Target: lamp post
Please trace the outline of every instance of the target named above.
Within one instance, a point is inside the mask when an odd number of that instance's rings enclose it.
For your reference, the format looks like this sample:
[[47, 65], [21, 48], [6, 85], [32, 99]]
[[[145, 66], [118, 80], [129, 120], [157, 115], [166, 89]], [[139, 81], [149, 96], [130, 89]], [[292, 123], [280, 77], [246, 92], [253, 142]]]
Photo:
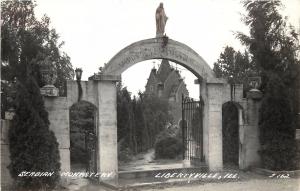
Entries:
[[80, 81], [82, 76], [82, 72], [83, 72], [81, 68], [77, 68], [75, 69], [76, 79], [78, 81]]
[[78, 102], [81, 100], [82, 96], [82, 87], [80, 81], [81, 81], [82, 73], [83, 72], [81, 68], [76, 68], [75, 71], [77, 84], [78, 86]]

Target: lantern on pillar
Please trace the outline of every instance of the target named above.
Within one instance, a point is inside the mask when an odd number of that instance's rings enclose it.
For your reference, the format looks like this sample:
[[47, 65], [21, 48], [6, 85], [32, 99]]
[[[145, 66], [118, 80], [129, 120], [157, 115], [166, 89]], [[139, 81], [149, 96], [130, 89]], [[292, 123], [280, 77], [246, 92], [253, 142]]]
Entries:
[[75, 71], [76, 78], [78, 87], [78, 102], [81, 100], [82, 96], [82, 87], [80, 81], [81, 81], [82, 73], [83, 72], [81, 68], [76, 68]]
[[82, 76], [82, 72], [83, 72], [81, 68], [77, 68], [75, 69], [76, 79], [78, 81], [80, 81]]

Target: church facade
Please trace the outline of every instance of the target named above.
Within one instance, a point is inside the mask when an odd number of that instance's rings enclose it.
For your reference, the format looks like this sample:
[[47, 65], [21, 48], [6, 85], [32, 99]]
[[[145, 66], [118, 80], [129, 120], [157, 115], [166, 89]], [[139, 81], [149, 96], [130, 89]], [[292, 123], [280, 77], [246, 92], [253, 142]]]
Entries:
[[178, 70], [171, 66], [168, 60], [163, 59], [158, 69], [154, 68], [151, 71], [145, 87], [145, 94], [148, 95], [156, 96], [162, 99], [168, 100], [169, 104], [171, 108], [170, 112], [173, 117], [173, 121], [174, 125], [178, 125], [181, 119], [182, 111], [181, 104], [182, 106], [182, 94], [186, 97], [190, 95], [186, 87], [186, 85]]

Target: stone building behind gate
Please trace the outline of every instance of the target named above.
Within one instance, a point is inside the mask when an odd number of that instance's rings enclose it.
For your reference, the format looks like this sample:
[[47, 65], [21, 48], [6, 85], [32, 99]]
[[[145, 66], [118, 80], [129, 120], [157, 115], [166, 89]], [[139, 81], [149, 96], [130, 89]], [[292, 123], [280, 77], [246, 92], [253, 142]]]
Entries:
[[169, 60], [163, 59], [158, 69], [154, 68], [151, 71], [145, 87], [145, 95], [152, 95], [168, 101], [169, 103], [174, 124], [178, 124], [181, 119], [182, 111], [181, 107], [182, 101], [182, 95], [188, 98], [189, 94], [186, 85], [178, 70], [174, 68], [170, 65]]

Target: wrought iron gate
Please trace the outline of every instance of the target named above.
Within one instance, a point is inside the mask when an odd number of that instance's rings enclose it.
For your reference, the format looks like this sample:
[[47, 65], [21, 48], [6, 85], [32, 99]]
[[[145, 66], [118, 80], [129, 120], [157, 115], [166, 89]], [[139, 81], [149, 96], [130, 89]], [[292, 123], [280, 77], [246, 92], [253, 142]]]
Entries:
[[191, 98], [182, 96], [182, 120], [181, 124], [184, 149], [183, 155], [183, 159], [186, 160], [190, 160], [192, 164], [196, 164], [200, 162], [204, 161], [203, 148], [203, 109], [204, 103], [202, 99], [198, 101], [196, 101]]

